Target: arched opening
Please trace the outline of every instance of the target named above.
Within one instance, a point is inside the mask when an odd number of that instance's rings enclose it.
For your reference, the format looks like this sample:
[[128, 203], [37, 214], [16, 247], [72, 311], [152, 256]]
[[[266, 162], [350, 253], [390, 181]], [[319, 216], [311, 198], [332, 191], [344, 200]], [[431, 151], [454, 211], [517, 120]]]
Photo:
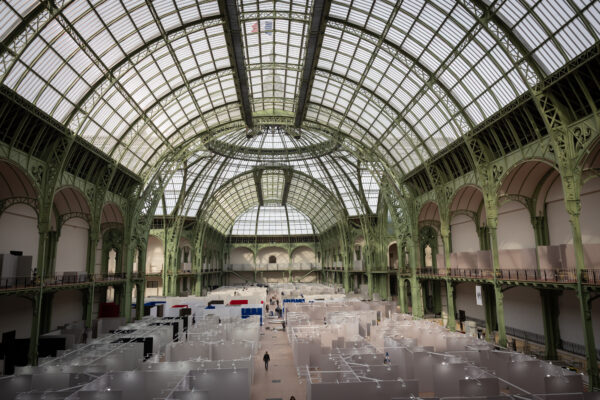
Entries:
[[540, 266], [537, 246], [548, 246], [546, 209], [544, 205], [544, 197], [553, 180], [558, 177], [558, 173], [549, 162], [538, 160], [529, 160], [520, 163], [510, 170], [504, 178], [498, 192], [499, 199], [498, 220], [498, 227], [497, 232], [500, 264], [502, 269], [518, 269], [536, 271]]
[[295, 266], [311, 265], [316, 263], [316, 257], [315, 253], [313, 249], [307, 246], [300, 246], [293, 250], [292, 255], [292, 265]]
[[399, 268], [399, 263], [398, 246], [396, 242], [394, 242], [388, 246], [388, 268], [391, 269], [395, 270]]
[[138, 272], [139, 254], [140, 250], [138, 249], [137, 248], [134, 252], [133, 258], [132, 271], [134, 274]]
[[86, 274], [87, 252], [88, 242], [90, 227], [89, 223], [90, 219], [90, 210], [88, 202], [84, 195], [78, 189], [67, 187], [60, 190], [54, 195], [53, 208], [57, 222], [56, 227], [58, 237], [58, 241], [56, 245], [56, 250], [54, 274], [58, 276], [62, 276], [82, 274]]
[[[37, 206], [37, 194], [32, 181], [26, 173], [11, 162], [0, 161], [0, 253], [12, 258], [19, 258], [21, 263], [29, 264], [28, 272], [20, 271], [24, 278], [31, 278], [37, 269], [39, 236]], [[1, 275], [1, 279], [14, 278], [18, 275], [16, 270], [4, 268]], [[8, 256], [11, 251], [21, 252], [23, 256]], [[10, 285], [17, 282], [12, 280], [8, 283], [6, 280], [3, 284]]]
[[116, 273], [117, 261], [117, 250], [113, 248], [108, 252], [108, 269], [107, 271], [109, 275], [112, 275]]
[[275, 255], [271, 255], [270, 257], [269, 255], [268, 263], [271, 264], [276, 264], [277, 262], [277, 257]]
[[108, 286], [106, 289], [106, 303], [114, 303], [115, 301], [115, 288], [112, 286]]
[[486, 225], [486, 216], [483, 201], [483, 195], [480, 189], [474, 186], [463, 186], [455, 195], [450, 206], [450, 241], [451, 245], [450, 264], [450, 269], [481, 269], [490, 270], [492, 267], [488, 233]]
[[289, 258], [288, 251], [281, 247], [274, 246], [270, 246], [260, 249], [257, 253], [257, 264], [261, 265], [268, 264], [273, 264], [269, 261], [271, 261], [272, 257], [275, 257], [276, 263], [281, 264], [285, 264], [289, 263]]
[[[353, 271], [363, 271], [365, 261], [364, 260], [364, 250], [366, 242], [364, 238], [361, 236], [356, 238], [354, 242], [353, 253]], [[338, 268], [343, 268], [343, 263], [341, 254], [338, 254], [338, 260], [336, 264]]]
[[411, 285], [410, 280], [406, 279], [403, 281], [404, 287], [405, 302], [407, 309], [408, 313], [412, 313], [412, 300]]
[[131, 300], [132, 304], [135, 304], [137, 300], [137, 285], [133, 285], [133, 286], [131, 290]]
[[146, 274], [156, 274], [162, 272], [164, 263], [164, 247], [161, 239], [151, 235], [148, 238], [148, 243], [146, 253]]

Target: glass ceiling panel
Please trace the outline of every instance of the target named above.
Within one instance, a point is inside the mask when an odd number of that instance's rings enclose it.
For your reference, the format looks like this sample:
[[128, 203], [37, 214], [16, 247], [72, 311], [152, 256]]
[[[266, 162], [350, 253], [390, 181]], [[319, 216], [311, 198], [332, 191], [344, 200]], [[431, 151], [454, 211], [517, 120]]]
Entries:
[[551, 73], [593, 45], [600, 35], [600, 4], [596, 1], [588, 1], [580, 0], [572, 2], [555, 0], [547, 1], [524, 2], [519, 0], [507, 0], [496, 5], [497, 14], [521, 40], [528, 51], [546, 73]]
[[[392, 151], [392, 158], [402, 170], [412, 169], [468, 131], [467, 117], [473, 124], [480, 123], [528, 89], [516, 68], [514, 62], [524, 63], [522, 55], [519, 60], [512, 60], [514, 47], [508, 48], [477, 22], [482, 10], [469, 11], [460, 2], [384, 1], [360, 1], [348, 2], [336, 0], [332, 5], [326, 26], [322, 49], [317, 67], [323, 71], [320, 75], [318, 70], [310, 100], [353, 117], [380, 142], [385, 142]], [[377, 124], [382, 118], [373, 103], [392, 108], [392, 115], [405, 120], [415, 140], [407, 140], [407, 132], [388, 123]], [[587, 21], [597, 31], [598, 8], [586, 3], [581, 10]], [[551, 7], [557, 13], [564, 7], [552, 2], [537, 2], [533, 9], [540, 11]], [[559, 66], [592, 45], [596, 40], [586, 39]], [[331, 117], [319, 109], [309, 113], [310, 117], [327, 124]], [[565, 17], [561, 26], [572, 25], [571, 30], [583, 25]], [[502, 2], [505, 8], [519, 1]], [[550, 13], [542, 19], [551, 20]], [[394, 140], [385, 137], [394, 134]]]
[[272, 235], [289, 235], [289, 228], [288, 230], [286, 207], [284, 206], [267, 205], [261, 208], [257, 222], [256, 234], [261, 236]]
[[239, 216], [234, 223], [231, 230], [232, 235], [248, 236], [289, 235], [299, 235], [314, 234], [315, 232], [309, 218], [304, 214], [291, 205], [283, 206], [270, 205], [268, 206], [260, 206], [254, 207]]
[[283, 196], [284, 189], [285, 179], [283, 171], [279, 170], [267, 170], [263, 172], [261, 179], [261, 185], [263, 201], [266, 203], [281, 203]]
[[309, 25], [312, 14], [312, 0], [285, 0], [281, 1], [249, 0], [242, 0], [238, 2], [246, 68], [248, 75], [249, 89], [253, 112], [275, 109], [294, 112], [297, 105], [297, 97], [304, 63]]
[[0, 25], [0, 41], [4, 41], [7, 35], [17, 26], [23, 21], [24, 17], [28, 15], [34, 8], [40, 4], [38, 1], [32, 0], [6, 0], [0, 3], [0, 21], [3, 21]]
[[[216, 184], [218, 178], [213, 178], [213, 187], [218, 188], [210, 196], [210, 200], [201, 208], [203, 217], [207, 223], [222, 233], [227, 233], [238, 216], [250, 209], [259, 205], [259, 198], [256, 179], [257, 169], [236, 176], [223, 185]], [[292, 205], [308, 217], [319, 231], [325, 230], [337, 222], [345, 214], [340, 207], [343, 201], [351, 203], [351, 197], [357, 197], [355, 193], [345, 193], [340, 199], [325, 187], [319, 185], [313, 176], [308, 176], [298, 173], [292, 173], [285, 205]], [[283, 193], [277, 193], [283, 191], [284, 177], [283, 171], [267, 169], [262, 171], [260, 182], [264, 193], [270, 196], [265, 202], [265, 206], [282, 206]], [[336, 177], [335, 184], [344, 185], [342, 178]], [[205, 193], [204, 198], [209, 199]], [[198, 193], [194, 195], [202, 195]]]

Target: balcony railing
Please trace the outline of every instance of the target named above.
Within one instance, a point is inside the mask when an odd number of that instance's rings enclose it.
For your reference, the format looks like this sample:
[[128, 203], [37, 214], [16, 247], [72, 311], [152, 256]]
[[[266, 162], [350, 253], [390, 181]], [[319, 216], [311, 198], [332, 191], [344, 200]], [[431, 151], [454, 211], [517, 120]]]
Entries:
[[417, 274], [420, 275], [441, 276], [446, 276], [446, 270], [444, 269], [424, 268], [418, 268], [417, 270]]
[[493, 271], [490, 269], [462, 269], [454, 268], [450, 270], [450, 276], [453, 277], [462, 278], [485, 279], [489, 279], [493, 278]]
[[[68, 273], [44, 278], [44, 287], [51, 287], [90, 283], [92, 282], [109, 282], [126, 279], [125, 273], [98, 274], [90, 275], [86, 273]], [[39, 277], [34, 278], [28, 277], [9, 277], [9, 278], [0, 278], [0, 290], [10, 290], [32, 288], [39, 287], [41, 283]]]
[[583, 271], [582, 269], [582, 273], [581, 280], [582, 278], [582, 283], [590, 285], [600, 285], [600, 269], [584, 269]]
[[224, 270], [227, 271], [272, 271], [286, 271], [290, 270], [299, 271], [306, 271], [317, 270], [322, 269], [320, 265], [312, 263], [281, 263], [279, 264], [226, 264]]
[[577, 274], [575, 269], [563, 270], [546, 270], [524, 269], [499, 269], [497, 275], [498, 279], [509, 280], [539, 282], [573, 283], [577, 282]]

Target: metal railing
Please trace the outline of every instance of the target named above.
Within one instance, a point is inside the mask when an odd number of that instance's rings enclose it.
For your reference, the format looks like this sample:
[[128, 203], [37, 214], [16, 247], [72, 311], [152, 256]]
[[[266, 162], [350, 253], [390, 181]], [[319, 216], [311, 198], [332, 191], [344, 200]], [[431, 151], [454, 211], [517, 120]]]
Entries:
[[[577, 271], [573, 269], [550, 270], [522, 269], [499, 269], [495, 275], [497, 279], [506, 280], [536, 282], [577, 283]], [[460, 278], [491, 279], [495, 276], [493, 269], [479, 269], [475, 268], [471, 269], [455, 268], [450, 269], [449, 275], [444, 267], [436, 269], [429, 267], [427, 268], [417, 268], [416, 275], [439, 276], [447, 276]], [[583, 269], [581, 273], [582, 283], [590, 285], [600, 285], [600, 269]], [[407, 273], [411, 273], [408, 269]]]
[[582, 270], [581, 275], [582, 283], [590, 285], [600, 285], [600, 269], [586, 269]]
[[320, 265], [312, 263], [282, 263], [278, 264], [226, 264], [224, 270], [225, 271], [284, 271], [293, 270], [308, 271], [321, 269]]
[[[109, 282], [126, 279], [126, 274], [124, 273], [98, 274], [90, 275], [86, 273], [68, 273], [66, 274], [56, 275], [44, 278], [44, 286], [48, 287], [52, 287], [79, 284], [84, 284], [94, 282]], [[9, 277], [9, 278], [0, 278], [0, 290], [9, 290], [31, 288], [39, 287], [41, 283], [39, 277]]]
[[536, 282], [548, 282], [569, 283], [573, 283], [577, 282], [577, 275], [576, 270], [572, 269], [566, 270], [546, 270], [524, 269], [499, 269], [497, 273], [497, 278], [504, 280], [529, 281]]
[[444, 269], [436, 269], [429, 267], [425, 268], [418, 268], [416, 272], [419, 275], [442, 276], [446, 276], [446, 270]]
[[[546, 340], [544, 335], [527, 331], [509, 326], [505, 326], [506, 334], [510, 336], [524, 340], [542, 345], [546, 345]], [[585, 356], [586, 354], [585, 345], [561, 340], [558, 347], [561, 350], [580, 356]], [[474, 321], [478, 327], [486, 329], [486, 324], [485, 320], [466, 316], [466, 320]], [[598, 359], [600, 359], [600, 348], [597, 352]]]
[[485, 279], [489, 279], [493, 278], [493, 270], [489, 269], [462, 269], [454, 268], [450, 270], [450, 274], [449, 276], [453, 277], [464, 278]]

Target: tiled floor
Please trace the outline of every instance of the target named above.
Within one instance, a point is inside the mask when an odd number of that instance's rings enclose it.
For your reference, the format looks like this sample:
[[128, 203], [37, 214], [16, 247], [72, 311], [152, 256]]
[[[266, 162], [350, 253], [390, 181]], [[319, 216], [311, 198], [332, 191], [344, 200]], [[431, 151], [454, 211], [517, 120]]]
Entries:
[[[306, 399], [306, 382], [300, 383], [298, 379], [296, 369], [293, 362], [292, 350], [285, 332], [268, 330], [263, 327], [261, 329], [260, 349], [255, 358], [254, 371], [254, 380], [251, 389], [251, 400], [272, 400], [276, 399], [289, 400], [292, 395], [298, 400], [302, 400]], [[264, 364], [262, 360], [265, 351], [268, 351], [270, 356], [269, 370], [265, 371]]]

